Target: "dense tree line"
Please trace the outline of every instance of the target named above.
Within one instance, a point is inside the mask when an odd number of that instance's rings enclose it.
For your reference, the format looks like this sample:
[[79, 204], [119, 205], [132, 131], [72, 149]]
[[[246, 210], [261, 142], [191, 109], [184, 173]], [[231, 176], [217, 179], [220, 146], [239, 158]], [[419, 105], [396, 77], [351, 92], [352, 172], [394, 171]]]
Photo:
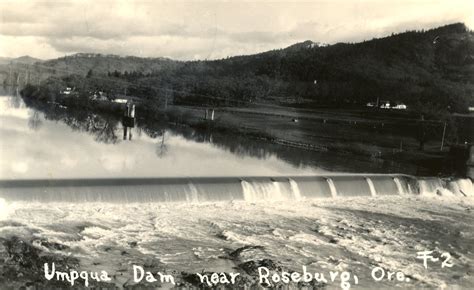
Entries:
[[255, 55], [234, 57], [215, 61], [195, 61], [182, 63], [172, 69], [145, 73], [141, 72], [110, 73], [111, 76], [133, 82], [138, 86], [153, 87], [158, 89], [151, 93], [159, 97], [166, 91], [178, 100], [187, 98], [193, 102], [233, 104], [259, 102], [274, 102], [286, 104], [301, 103], [317, 106], [360, 106], [376, 98], [407, 103], [412, 109], [434, 114], [449, 111], [465, 112], [469, 104], [474, 106], [474, 35], [462, 24], [455, 24], [428, 31], [413, 31], [355, 44], [340, 44], [324, 47], [313, 46], [310, 42], [305, 42], [280, 50], [276, 50]]

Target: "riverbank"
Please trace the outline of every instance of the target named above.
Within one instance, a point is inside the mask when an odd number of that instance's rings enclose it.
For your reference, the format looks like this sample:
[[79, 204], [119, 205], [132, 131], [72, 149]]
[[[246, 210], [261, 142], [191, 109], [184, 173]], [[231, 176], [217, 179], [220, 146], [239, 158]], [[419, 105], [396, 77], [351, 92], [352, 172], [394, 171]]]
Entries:
[[[260, 107], [248, 108], [214, 108], [214, 120], [204, 120], [206, 110], [210, 111], [213, 109], [185, 106], [172, 106], [169, 110], [178, 110], [183, 117], [184, 123], [196, 129], [212, 132], [217, 132], [245, 136], [289, 147], [319, 152], [329, 152], [346, 156], [349, 160], [353, 157], [371, 159], [375, 162], [382, 161], [398, 163], [400, 172], [421, 175], [465, 175], [465, 160], [455, 160], [446, 141], [441, 151], [441, 135], [437, 141], [436, 136], [442, 134], [442, 129], [439, 122], [432, 121], [430, 131], [432, 135], [429, 140], [423, 141], [423, 149], [420, 149], [420, 142], [416, 136], [420, 125], [412, 119], [395, 119], [390, 117], [373, 119], [368, 117], [348, 115], [345, 111], [319, 110], [315, 112], [301, 111], [297, 109], [284, 111], [288, 108], [277, 107], [265, 108]], [[419, 167], [416, 172], [403, 171], [404, 166], [408, 167], [413, 166]]]

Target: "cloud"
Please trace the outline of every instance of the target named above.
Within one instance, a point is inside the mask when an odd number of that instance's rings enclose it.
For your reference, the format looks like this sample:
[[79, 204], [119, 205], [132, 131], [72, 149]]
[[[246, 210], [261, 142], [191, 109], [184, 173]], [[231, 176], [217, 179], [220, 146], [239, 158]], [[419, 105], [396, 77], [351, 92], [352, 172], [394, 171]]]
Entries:
[[309, 39], [319, 42], [329, 43], [365, 40], [411, 29], [422, 29], [459, 21], [464, 22], [472, 28], [474, 24], [474, 2], [470, 0], [432, 1], [417, 0], [411, 1], [380, 0], [364, 1], [327, 1], [274, 3], [265, 1], [247, 2], [196, 1], [190, 2], [175, 2], [159, 1], [149, 2], [111, 1], [63, 1], [59, 2], [37, 1], [4, 1], [0, 3], [0, 56], [18, 56], [27, 54], [35, 57], [48, 58], [79, 52], [94, 52], [158, 57], [165, 56], [178, 59], [217, 58], [233, 55], [254, 53], [270, 49], [278, 48]]
[[29, 165], [25, 162], [13, 162], [11, 165], [11, 170], [16, 173], [26, 173], [28, 170]]

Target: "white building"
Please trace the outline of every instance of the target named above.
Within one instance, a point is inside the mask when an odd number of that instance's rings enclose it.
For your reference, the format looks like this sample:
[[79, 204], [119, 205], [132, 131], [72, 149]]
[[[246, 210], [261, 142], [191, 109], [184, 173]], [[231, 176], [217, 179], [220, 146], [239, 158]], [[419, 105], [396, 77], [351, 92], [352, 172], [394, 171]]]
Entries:
[[73, 91], [72, 88], [68, 87], [65, 87], [67, 88], [63, 91], [61, 91], [61, 94], [68, 95], [70, 95], [72, 92]]
[[380, 104], [380, 108], [386, 109], [390, 109], [391, 108], [390, 103], [389, 101], [381, 101]]
[[118, 103], [125, 104], [129, 101], [126, 99], [122, 99], [116, 98], [118, 99], [114, 99], [113, 102]]
[[401, 103], [397, 103], [396, 105], [391, 107], [393, 109], [406, 110], [407, 108], [407, 106], [405, 104]]

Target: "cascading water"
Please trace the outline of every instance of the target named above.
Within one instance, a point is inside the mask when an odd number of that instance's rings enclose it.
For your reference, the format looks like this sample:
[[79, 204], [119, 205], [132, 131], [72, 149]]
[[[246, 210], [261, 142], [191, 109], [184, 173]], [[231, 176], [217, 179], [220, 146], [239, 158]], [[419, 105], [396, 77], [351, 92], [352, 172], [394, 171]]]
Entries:
[[189, 187], [189, 191], [186, 192], [186, 198], [187, 202], [195, 202], [193, 203], [199, 202], [199, 195], [198, 191], [196, 187], [193, 183], [189, 183], [188, 185]]
[[[396, 195], [400, 194], [400, 189], [392, 176], [373, 176], [369, 178], [374, 186], [376, 193], [376, 195]], [[402, 183], [406, 183], [399, 180], [400, 186], [401, 187], [403, 187]]]
[[460, 179], [451, 181], [450, 184], [456, 184], [457, 187], [459, 191], [458, 191], [461, 195], [466, 196], [474, 196], [474, 185], [472, 184], [472, 180], [471, 180], [467, 178], [463, 179]]
[[471, 179], [465, 179], [461, 179], [453, 180], [448, 182], [448, 189], [456, 195], [461, 196], [474, 196], [474, 187]]
[[302, 198], [302, 196], [297, 182], [294, 180], [290, 178], [289, 179], [290, 187], [295, 199], [297, 200], [301, 200]]
[[418, 181], [419, 186], [420, 194], [425, 195], [446, 195], [450, 193], [446, 188], [446, 182], [442, 180], [439, 178], [426, 178]]
[[371, 190], [367, 181], [367, 177], [358, 175], [352, 176], [336, 176], [330, 177], [335, 187], [336, 192], [337, 196], [347, 197], [356, 196], [371, 196], [372, 194]]
[[247, 181], [243, 180], [241, 183], [245, 202], [246, 201], [253, 202], [264, 200], [268, 200], [275, 201], [282, 200], [286, 199], [281, 187], [279, 183], [274, 181], [266, 182], [251, 181]]
[[331, 178], [329, 178], [326, 180], [330, 189], [331, 195], [332, 197], [336, 197], [337, 195], [337, 191], [333, 181]]
[[66, 202], [112, 202], [119, 203], [142, 202], [186, 202], [190, 203], [238, 200], [244, 200], [249, 202], [266, 201], [298, 200], [310, 198], [322, 198], [364, 196], [397, 195], [415, 194], [430, 195], [461, 196], [466, 197], [474, 196], [473, 182], [469, 179], [416, 178], [412, 176], [400, 175], [378, 175], [338, 175], [316, 176], [270, 177], [226, 177], [202, 178], [112, 179], [70, 180], [26, 180], [0, 181], [0, 199], [7, 201]]
[[366, 180], [368, 184], [371, 194], [371, 196], [376, 196], [377, 194], [374, 184], [370, 178], [366, 178]]
[[402, 187], [402, 183], [399, 178], [395, 177], [393, 179], [394, 183], [395, 182], [397, 189], [398, 194], [403, 195], [408, 193], [405, 191], [403, 185]]

